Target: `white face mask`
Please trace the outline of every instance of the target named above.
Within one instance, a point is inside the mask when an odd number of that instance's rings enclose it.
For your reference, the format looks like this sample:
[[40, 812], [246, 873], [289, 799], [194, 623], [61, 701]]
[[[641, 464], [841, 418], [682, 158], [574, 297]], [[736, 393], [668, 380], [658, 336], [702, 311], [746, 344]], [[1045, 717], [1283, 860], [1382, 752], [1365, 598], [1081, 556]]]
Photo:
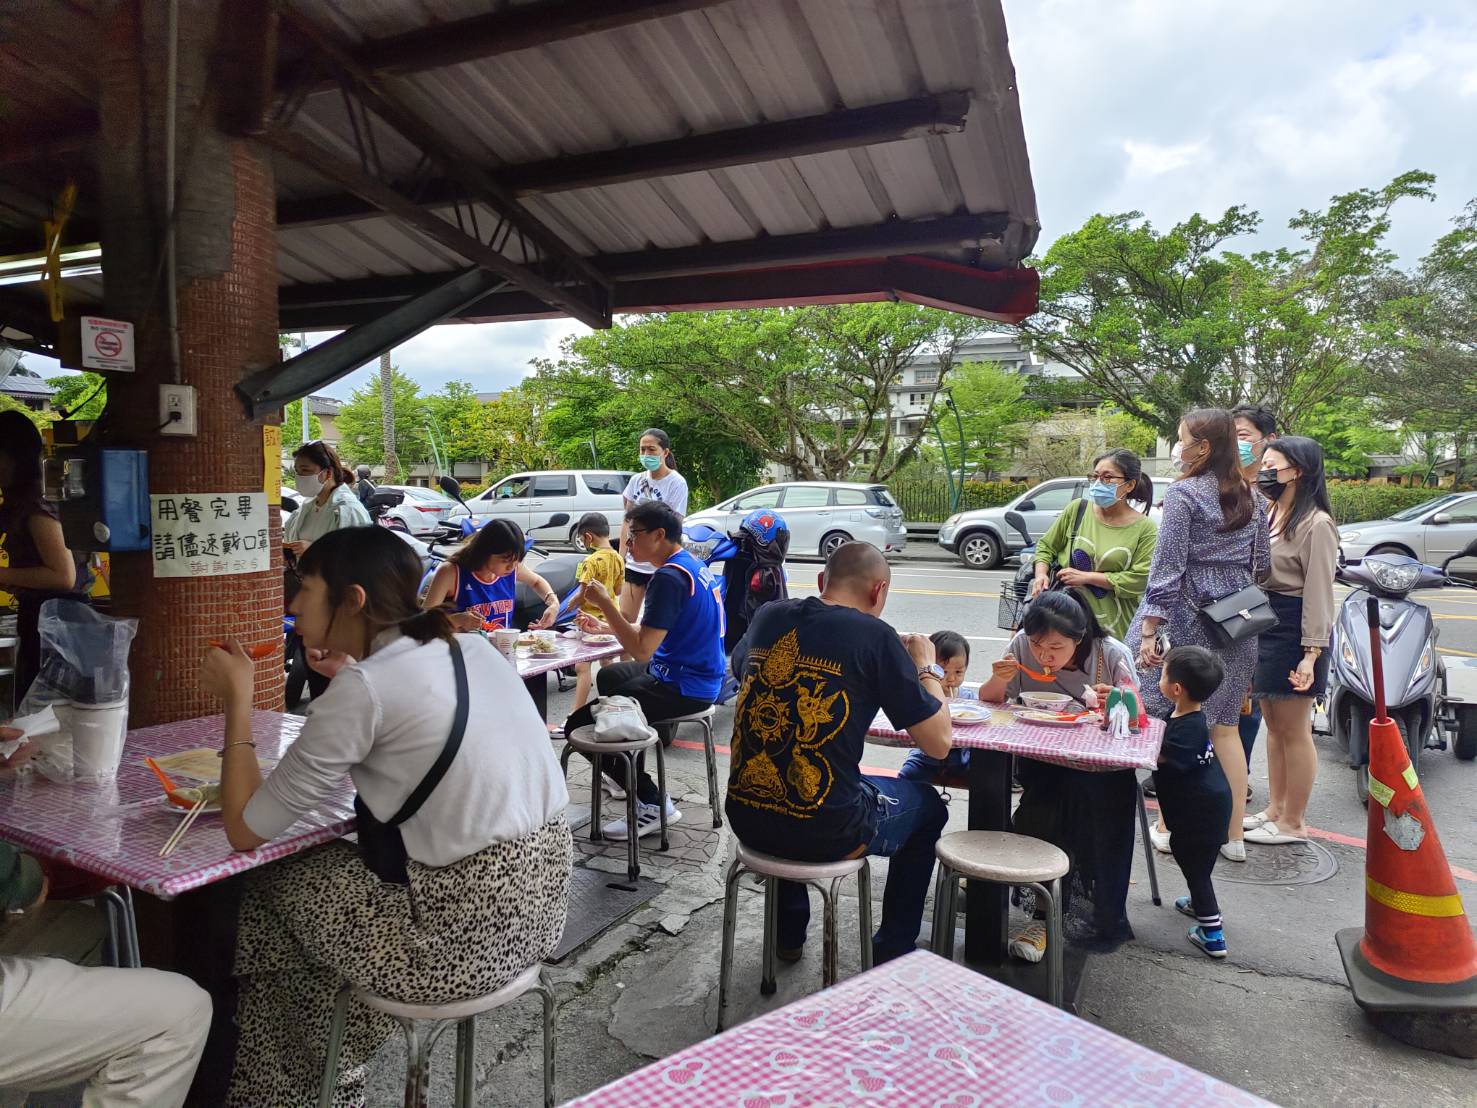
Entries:
[[303, 497], [314, 498], [323, 490], [323, 482], [319, 474], [297, 474], [296, 479], [296, 489]]
[[1188, 469], [1191, 463], [1183, 457], [1183, 448], [1177, 440], [1171, 449], [1170, 458], [1171, 464], [1177, 471], [1182, 473]]

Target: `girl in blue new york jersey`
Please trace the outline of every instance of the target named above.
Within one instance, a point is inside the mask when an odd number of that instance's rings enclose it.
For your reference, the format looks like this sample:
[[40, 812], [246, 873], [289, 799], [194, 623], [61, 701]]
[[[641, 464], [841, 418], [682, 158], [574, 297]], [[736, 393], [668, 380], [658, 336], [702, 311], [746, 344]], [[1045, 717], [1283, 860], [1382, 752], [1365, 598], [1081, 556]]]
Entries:
[[423, 601], [423, 607], [451, 609], [453, 626], [460, 631], [488, 631], [514, 628], [517, 583], [527, 584], [546, 605], [543, 614], [531, 625], [535, 630], [552, 626], [559, 609], [559, 599], [547, 581], [524, 564], [525, 542], [523, 530], [511, 520], [495, 518], [482, 527], [436, 571]]

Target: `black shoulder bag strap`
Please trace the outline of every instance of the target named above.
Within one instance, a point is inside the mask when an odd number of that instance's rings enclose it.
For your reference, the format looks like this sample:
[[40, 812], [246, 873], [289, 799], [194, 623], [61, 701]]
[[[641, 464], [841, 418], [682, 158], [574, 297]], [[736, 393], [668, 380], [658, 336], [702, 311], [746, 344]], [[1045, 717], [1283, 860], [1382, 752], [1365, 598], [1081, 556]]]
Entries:
[[1078, 500], [1078, 507], [1068, 541], [1063, 551], [1064, 560], [1055, 562], [1049, 567], [1051, 579], [1054, 583], [1056, 572], [1061, 569], [1071, 565], [1071, 557], [1080, 528], [1088, 506], [1088, 502], [1085, 497]]
[[413, 817], [439, 784], [453, 761], [461, 745], [469, 715], [469, 689], [464, 657], [454, 635], [448, 642], [455, 675], [457, 699], [456, 709], [449, 737], [436, 761], [399, 811], [388, 821], [388, 825], [396, 827]]

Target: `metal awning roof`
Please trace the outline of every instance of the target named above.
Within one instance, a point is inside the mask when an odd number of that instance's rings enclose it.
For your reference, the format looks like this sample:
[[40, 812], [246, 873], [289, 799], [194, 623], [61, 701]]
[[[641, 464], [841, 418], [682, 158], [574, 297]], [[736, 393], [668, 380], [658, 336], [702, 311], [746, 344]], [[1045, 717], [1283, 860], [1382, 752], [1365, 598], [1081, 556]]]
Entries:
[[[486, 0], [294, 0], [281, 11], [270, 118], [254, 129], [275, 151], [281, 329], [351, 328], [405, 307], [406, 325], [434, 310], [440, 319], [499, 320], [570, 314], [599, 327], [615, 312], [899, 298], [1015, 321], [1035, 308], [1034, 274], [1018, 269], [1039, 229], [1000, 0], [513, 0], [488, 13]], [[68, 242], [95, 241], [96, 81], [69, 43], [88, 40], [92, 0], [32, 6], [0, 23], [0, 152], [0, 256], [36, 250], [53, 190], [75, 177], [82, 196]], [[0, 321], [18, 335], [41, 314], [40, 285], [0, 284]], [[85, 273], [72, 280], [75, 303], [99, 299], [101, 277]]]

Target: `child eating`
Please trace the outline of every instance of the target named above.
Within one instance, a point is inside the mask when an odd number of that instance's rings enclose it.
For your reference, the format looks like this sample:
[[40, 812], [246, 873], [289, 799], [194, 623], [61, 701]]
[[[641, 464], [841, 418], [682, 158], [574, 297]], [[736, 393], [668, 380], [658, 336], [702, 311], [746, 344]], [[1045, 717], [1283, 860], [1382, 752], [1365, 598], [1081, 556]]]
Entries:
[[[581, 585], [578, 600], [584, 602], [584, 587], [591, 580], [600, 582], [612, 597], [618, 597], [623, 586], [625, 567], [621, 555], [614, 550], [610, 541], [611, 527], [608, 519], [602, 512], [589, 512], [579, 520], [577, 528], [584, 546], [590, 553], [578, 566], [576, 576]], [[589, 700], [593, 662], [579, 662], [576, 667], [577, 680], [574, 703], [575, 708], [581, 707]], [[597, 619], [603, 618], [601, 610], [588, 601], [581, 604], [581, 611]]]
[[[942, 682], [944, 694], [951, 699], [979, 699], [977, 690], [962, 687], [970, 656], [968, 641], [962, 634], [951, 630], [942, 630], [929, 635], [935, 649], [936, 662], [944, 671]], [[919, 749], [912, 752], [897, 774], [899, 779], [923, 781], [947, 787], [963, 788], [966, 784], [964, 772], [968, 762], [968, 751], [954, 749], [943, 759], [932, 758]]]
[[1211, 876], [1222, 844], [1226, 841], [1231, 808], [1230, 786], [1210, 744], [1209, 727], [1200, 705], [1218, 689], [1225, 674], [1221, 661], [1201, 646], [1183, 646], [1170, 649], [1164, 661], [1158, 690], [1175, 706], [1166, 723], [1156, 780], [1158, 799], [1166, 825], [1171, 829], [1170, 850], [1184, 875], [1191, 895], [1175, 899], [1176, 910], [1198, 921], [1188, 934], [1190, 942], [1212, 958], [1226, 958], [1228, 951]]

